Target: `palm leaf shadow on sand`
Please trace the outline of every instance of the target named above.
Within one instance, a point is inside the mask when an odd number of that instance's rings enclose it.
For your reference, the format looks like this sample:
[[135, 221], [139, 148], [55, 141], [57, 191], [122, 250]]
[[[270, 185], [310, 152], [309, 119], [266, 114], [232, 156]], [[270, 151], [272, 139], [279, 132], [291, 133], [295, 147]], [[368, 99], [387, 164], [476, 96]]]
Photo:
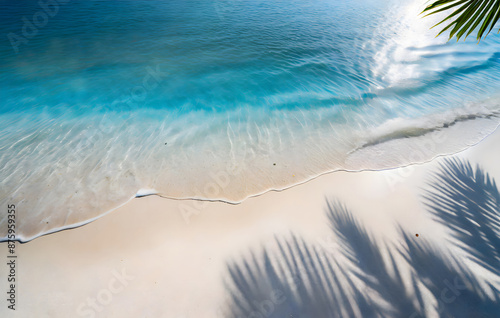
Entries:
[[[469, 162], [456, 159], [447, 159], [441, 166], [439, 172], [433, 175], [428, 189], [424, 195], [424, 201], [428, 210], [438, 222], [445, 226], [451, 233], [453, 243], [467, 253], [467, 258], [484, 270], [498, 283], [496, 285], [491, 281], [480, 283], [469, 271], [465, 265], [463, 259], [457, 260], [453, 258], [453, 262], [445, 261], [429, 243], [419, 244], [403, 233], [407, 248], [407, 259], [427, 287], [438, 301], [438, 309], [442, 314], [452, 317], [498, 317], [500, 313], [500, 294], [498, 288], [500, 273], [500, 193], [494, 180], [478, 166], [474, 169]], [[492, 296], [488, 296], [488, 289], [490, 289]]]
[[[441, 317], [496, 317], [500, 311], [500, 302], [497, 284], [489, 283], [493, 296], [489, 295], [461, 259], [439, 250], [426, 240], [407, 235], [400, 227], [401, 244], [392, 249], [399, 252], [390, 253], [387, 244], [377, 242], [346, 207], [336, 202], [327, 202], [327, 216], [332, 231], [337, 239], [344, 262], [333, 258], [333, 254], [321, 246], [313, 245], [293, 235], [289, 239], [276, 237], [276, 249], [263, 248], [260, 253], [229, 264], [231, 300], [226, 313], [230, 317], [426, 317], [425, 306], [429, 306], [429, 294], [433, 299], [431, 303]], [[464, 250], [476, 264], [489, 271], [498, 281], [500, 265], [499, 259], [500, 195], [494, 181], [478, 167], [474, 170], [469, 163], [456, 160], [447, 160], [433, 177], [424, 196], [426, 206], [435, 218], [450, 229], [454, 242]], [[401, 262], [395, 262], [396, 257], [402, 258], [411, 273], [406, 279], [400, 270]], [[387, 251], [388, 257], [383, 257], [383, 251]]]
[[453, 236], [460, 245], [472, 258], [478, 264], [500, 276], [500, 194], [494, 180], [478, 166], [474, 170], [470, 163], [457, 160], [447, 160], [441, 167], [441, 172], [435, 175], [430, 188], [425, 197], [426, 205], [437, 221], [446, 226], [451, 230]]
[[[277, 255], [266, 250], [262, 252], [260, 262], [254, 257], [250, 260], [244, 260], [242, 264], [229, 266], [229, 270], [233, 285], [237, 287], [232, 296], [232, 302], [230, 310], [232, 317], [323, 317], [354, 316], [359, 313], [358, 309], [350, 305], [346, 294], [339, 279], [339, 275], [346, 276], [333, 258], [328, 258], [324, 252], [293, 236], [288, 241], [276, 239], [279, 251]], [[371, 310], [359, 290], [355, 289], [351, 292], [359, 297], [357, 305], [362, 310]], [[337, 306], [338, 302], [345, 305]]]

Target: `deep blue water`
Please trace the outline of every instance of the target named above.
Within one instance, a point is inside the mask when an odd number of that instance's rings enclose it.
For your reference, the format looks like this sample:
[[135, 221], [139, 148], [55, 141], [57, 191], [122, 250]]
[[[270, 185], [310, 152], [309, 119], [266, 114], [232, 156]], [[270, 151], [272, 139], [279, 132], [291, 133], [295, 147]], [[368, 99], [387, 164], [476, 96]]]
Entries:
[[[281, 188], [330, 170], [388, 167], [392, 161], [366, 159], [352, 165], [348, 155], [370, 144], [422, 134], [468, 118], [495, 115], [498, 108], [496, 101], [500, 79], [500, 37], [492, 35], [478, 45], [473, 39], [458, 43], [435, 37], [437, 30], [429, 30], [435, 18], [418, 18], [420, 1], [399, 1], [355, 0], [351, 1], [235, 0], [68, 1], [44, 11], [36, 1], [0, 1], [0, 102], [2, 186], [1, 200], [22, 200], [35, 221], [50, 219], [60, 228], [93, 217], [123, 202], [141, 188], [151, 188], [167, 196], [215, 198], [235, 201], [271, 188]], [[221, 172], [230, 174], [230, 183], [210, 192], [207, 187]], [[454, 142], [425, 155], [427, 159], [442, 152], [455, 151], [464, 144]], [[35, 227], [25, 232], [50, 231], [49, 227]]]

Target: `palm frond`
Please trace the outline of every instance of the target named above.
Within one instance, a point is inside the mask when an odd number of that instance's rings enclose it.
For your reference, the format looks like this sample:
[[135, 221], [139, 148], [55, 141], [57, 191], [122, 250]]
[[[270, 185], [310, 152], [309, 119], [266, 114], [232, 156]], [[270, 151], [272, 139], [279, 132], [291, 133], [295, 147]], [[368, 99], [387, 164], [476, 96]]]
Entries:
[[424, 17], [449, 10], [454, 9], [447, 17], [432, 27], [437, 26], [445, 22], [452, 21], [438, 33], [438, 36], [449, 30], [449, 40], [456, 36], [457, 41], [462, 37], [466, 38], [477, 29], [477, 40], [479, 41], [490, 33], [500, 18], [500, 0], [437, 0], [428, 5], [421, 14], [425, 14]]

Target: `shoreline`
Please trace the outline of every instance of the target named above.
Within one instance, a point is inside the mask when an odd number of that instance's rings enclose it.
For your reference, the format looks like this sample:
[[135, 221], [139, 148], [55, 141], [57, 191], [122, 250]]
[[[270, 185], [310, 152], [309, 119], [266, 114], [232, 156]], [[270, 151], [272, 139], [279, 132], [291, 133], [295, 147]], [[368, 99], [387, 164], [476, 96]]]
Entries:
[[[163, 199], [178, 201], [218, 202], [231, 205], [238, 205], [250, 199], [257, 198], [271, 192], [282, 192], [308, 183], [323, 176], [338, 173], [349, 173], [380, 172], [398, 169], [404, 169], [410, 167], [428, 164], [440, 158], [444, 158], [457, 155], [465, 151], [478, 145], [491, 135], [496, 134], [500, 134], [500, 123], [498, 123], [494, 129], [479, 140], [469, 145], [462, 149], [455, 152], [436, 155], [430, 159], [423, 161], [419, 161], [387, 168], [375, 169], [368, 168], [357, 170], [342, 169], [330, 170], [310, 177], [302, 181], [297, 182], [283, 188], [270, 188], [258, 193], [250, 195], [239, 201], [232, 201], [224, 199], [197, 197], [184, 197], [178, 198], [160, 194], [155, 189], [145, 189], [141, 188], [137, 190], [136, 194], [132, 196], [127, 200], [119, 205], [108, 210], [101, 214], [86, 220], [66, 226], [56, 228], [49, 231], [28, 237], [16, 237], [15, 241], [19, 242], [24, 244], [43, 236], [52, 234], [81, 227], [93, 222], [111, 213], [129, 203], [134, 199], [138, 198], [142, 198], [150, 196], [157, 196]], [[434, 142], [443, 143], [440, 140], [441, 136], [434, 138]], [[376, 145], [368, 146], [368, 150], [376, 150]], [[0, 239], [0, 242], [6, 242], [9, 240], [5, 237]], [[427, 134], [413, 138], [426, 138]], [[479, 119], [472, 119], [477, 126]], [[217, 182], [217, 185], [224, 189], [224, 185]], [[385, 143], [398, 140], [390, 140], [382, 143], [385, 148]], [[418, 148], [413, 151], [419, 151]], [[368, 156], [364, 154], [362, 157]]]

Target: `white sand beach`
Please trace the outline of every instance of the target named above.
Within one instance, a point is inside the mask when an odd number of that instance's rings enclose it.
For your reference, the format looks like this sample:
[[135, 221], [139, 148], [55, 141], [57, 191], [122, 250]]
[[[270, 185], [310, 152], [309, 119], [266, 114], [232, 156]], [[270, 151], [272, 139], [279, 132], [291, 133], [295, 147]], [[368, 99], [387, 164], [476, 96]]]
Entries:
[[[441, 310], [458, 310], [466, 316], [493, 317], [491, 297], [498, 297], [499, 277], [478, 260], [498, 255], [483, 255], [485, 250], [477, 249], [475, 255], [463, 248], [469, 240], [459, 240], [452, 230], [455, 224], [442, 224], [430, 212], [429, 202], [424, 199], [426, 190], [432, 191], [432, 173], [438, 172], [447, 159], [467, 160], [474, 168], [477, 164], [493, 178], [500, 181], [500, 131], [497, 130], [480, 143], [455, 155], [438, 158], [428, 163], [384, 171], [348, 172], [334, 172], [281, 192], [269, 192], [234, 205], [224, 203], [166, 199], [156, 196], [137, 198], [99, 219], [81, 227], [44, 236], [23, 244], [17, 243], [17, 307], [14, 314], [3, 305], [0, 309], [1, 317], [50, 317], [286, 317], [377, 316], [438, 317]], [[357, 226], [333, 203], [330, 212], [327, 202], [339, 202], [359, 222]], [[306, 243], [299, 253], [291, 237]], [[337, 221], [338, 231], [332, 231], [328, 213]], [[0, 266], [0, 277], [6, 277], [6, 266]], [[442, 261], [432, 258], [431, 250], [441, 257]], [[498, 218], [489, 225], [498, 230]], [[478, 231], [486, 229], [488, 224], [478, 224]], [[2, 255], [6, 254], [7, 244], [1, 244]], [[365, 298], [361, 300], [355, 290], [361, 290]], [[294, 260], [300, 264], [287, 265], [286, 260]], [[262, 252], [264, 248], [268, 253], [267, 264]], [[2, 291], [8, 287], [2, 278]], [[450, 290], [449, 284], [460, 286]], [[280, 243], [286, 252], [279, 252]], [[369, 234], [368, 238], [361, 235], [364, 231]]]

